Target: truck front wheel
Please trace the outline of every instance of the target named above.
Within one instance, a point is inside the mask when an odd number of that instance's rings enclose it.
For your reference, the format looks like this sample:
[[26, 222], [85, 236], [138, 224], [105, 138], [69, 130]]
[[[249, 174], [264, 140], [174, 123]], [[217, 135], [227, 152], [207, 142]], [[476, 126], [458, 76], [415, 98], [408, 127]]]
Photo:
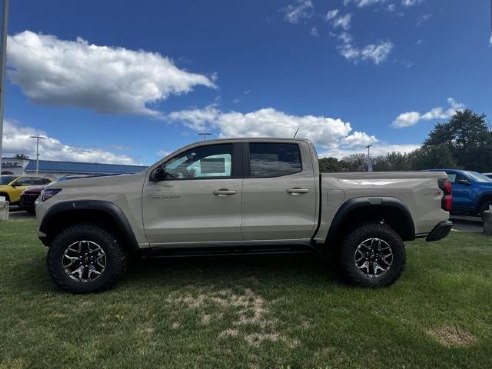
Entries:
[[48, 271], [55, 284], [62, 289], [74, 293], [87, 293], [103, 291], [113, 286], [122, 276], [125, 270], [125, 255], [116, 238], [107, 231], [97, 226], [89, 224], [82, 224], [69, 227], [56, 236], [49, 248], [47, 259]]
[[398, 279], [404, 270], [406, 259], [405, 246], [400, 236], [389, 226], [385, 224], [375, 223], [368, 223], [356, 227], [348, 234], [343, 243], [340, 250], [340, 262], [341, 270], [344, 276], [348, 281], [360, 286], [367, 287], [381, 287], [390, 285]]

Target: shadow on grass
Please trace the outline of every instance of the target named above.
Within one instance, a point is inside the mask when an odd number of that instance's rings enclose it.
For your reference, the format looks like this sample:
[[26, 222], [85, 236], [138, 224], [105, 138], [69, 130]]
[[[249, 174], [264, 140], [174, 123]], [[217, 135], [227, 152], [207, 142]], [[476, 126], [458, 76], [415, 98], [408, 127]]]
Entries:
[[[298, 255], [252, 256], [220, 256], [206, 257], [139, 259], [132, 261], [124, 278], [116, 288], [121, 284], [128, 288], [149, 288], [163, 286], [174, 286], [179, 287], [192, 284], [207, 285], [219, 285], [223, 287], [232, 287], [238, 284], [255, 285], [264, 284], [272, 286], [281, 284], [301, 288], [312, 286], [313, 284], [334, 285], [341, 283], [337, 276], [336, 269], [332, 262], [324, 261], [316, 254], [302, 254]], [[16, 271], [15, 276], [11, 274], [4, 281], [4, 292], [9, 289], [11, 293], [29, 293], [36, 294], [51, 293], [59, 291], [49, 277], [46, 266], [45, 256], [36, 255], [28, 259], [20, 260], [9, 267]]]
[[222, 284], [246, 279], [259, 280], [281, 281], [288, 284], [318, 282], [320, 281], [338, 283], [338, 279], [332, 262], [322, 261], [318, 254], [301, 254], [299, 255], [252, 256], [220, 256], [162, 259], [141, 259], [136, 261], [130, 266], [126, 281], [138, 283], [161, 283], [178, 282], [189, 283], [197, 280], [203, 283], [216, 283], [220, 281]]

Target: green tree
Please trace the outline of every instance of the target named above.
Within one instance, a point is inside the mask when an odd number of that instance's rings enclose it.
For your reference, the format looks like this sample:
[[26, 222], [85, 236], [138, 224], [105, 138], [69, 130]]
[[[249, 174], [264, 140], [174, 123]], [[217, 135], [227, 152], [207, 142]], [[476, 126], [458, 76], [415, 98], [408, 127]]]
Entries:
[[[492, 135], [486, 122], [484, 114], [480, 115], [468, 109], [458, 112], [446, 123], [440, 123], [436, 125], [424, 142], [423, 148], [428, 148], [434, 146], [443, 146], [447, 148], [453, 159], [456, 166], [466, 169], [480, 171], [487, 171], [492, 169]], [[432, 149], [431, 151], [422, 151], [418, 154], [433, 153]]]
[[374, 171], [402, 171], [411, 169], [411, 165], [409, 155], [404, 153], [396, 152], [392, 152], [383, 156], [379, 156], [373, 159], [373, 167]]
[[416, 170], [431, 169], [452, 168], [457, 166], [455, 159], [450, 151], [447, 146], [443, 145], [435, 145], [431, 146], [424, 146], [412, 152], [408, 155], [411, 168], [410, 169]]
[[363, 171], [367, 171], [367, 157], [365, 154], [359, 153], [361, 154], [353, 154], [345, 157], [340, 160], [341, 171], [359, 172]]
[[319, 160], [319, 164], [320, 172], [337, 172], [341, 171], [341, 167], [340, 162], [337, 158], [332, 157], [328, 157], [326, 158], [322, 158]]
[[28, 160], [29, 158], [29, 156], [25, 154], [15, 154], [14, 157], [15, 159]]

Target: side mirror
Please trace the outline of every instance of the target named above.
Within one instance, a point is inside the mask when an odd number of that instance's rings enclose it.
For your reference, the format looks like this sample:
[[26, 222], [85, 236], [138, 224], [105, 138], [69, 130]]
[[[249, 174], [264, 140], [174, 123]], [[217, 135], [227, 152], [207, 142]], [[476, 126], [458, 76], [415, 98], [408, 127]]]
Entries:
[[17, 185], [16, 183], [12, 183], [11, 186], [12, 187], [14, 188], [18, 186]]
[[161, 167], [156, 167], [151, 173], [149, 179], [152, 182], [159, 182], [165, 179], [166, 179], [166, 174], [165, 170]]
[[471, 182], [467, 179], [463, 178], [459, 178], [457, 181], [458, 184], [467, 185], [471, 185]]
[[170, 173], [165, 170], [165, 169], [161, 167], [158, 167], [154, 169], [150, 175], [149, 180], [152, 182], [158, 182], [166, 180], [171, 180], [176, 179], [176, 177]]

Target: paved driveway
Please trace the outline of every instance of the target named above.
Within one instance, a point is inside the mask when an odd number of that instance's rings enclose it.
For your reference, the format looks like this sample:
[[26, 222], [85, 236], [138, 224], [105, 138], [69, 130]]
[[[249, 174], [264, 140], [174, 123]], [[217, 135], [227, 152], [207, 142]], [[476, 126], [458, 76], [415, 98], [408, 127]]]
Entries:
[[478, 217], [464, 216], [453, 216], [449, 219], [453, 222], [453, 229], [457, 231], [465, 232], [469, 232], [482, 233], [483, 231], [483, 223], [482, 219]]

